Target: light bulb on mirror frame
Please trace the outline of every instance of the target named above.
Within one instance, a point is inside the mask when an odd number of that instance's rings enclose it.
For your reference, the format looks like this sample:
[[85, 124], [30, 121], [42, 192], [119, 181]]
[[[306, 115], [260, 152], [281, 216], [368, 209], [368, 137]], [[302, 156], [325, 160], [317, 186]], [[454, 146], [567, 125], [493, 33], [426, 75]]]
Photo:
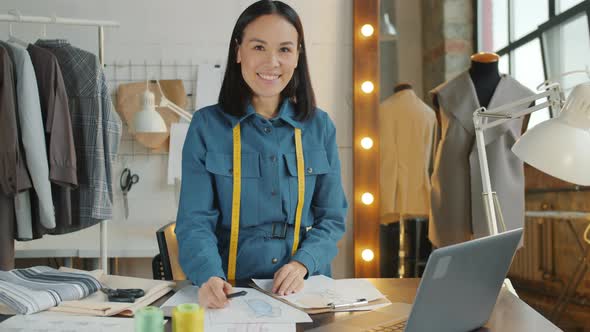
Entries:
[[361, 197], [361, 201], [366, 205], [371, 205], [374, 201], [374, 197], [371, 193], [365, 192], [367, 193], [363, 193]]
[[373, 260], [374, 258], [374, 254], [372, 250], [370, 249], [364, 249], [361, 254], [362, 259], [367, 262], [369, 262]]
[[360, 143], [362, 148], [366, 150], [368, 150], [372, 148], [374, 143], [372, 139], [369, 137], [365, 137], [361, 139]]
[[366, 81], [361, 84], [361, 90], [366, 94], [368, 94], [374, 91], [374, 86], [372, 82], [370, 81]]
[[366, 37], [369, 37], [373, 35], [374, 31], [374, 29], [372, 25], [370, 24], [366, 24], [361, 27], [361, 34]]

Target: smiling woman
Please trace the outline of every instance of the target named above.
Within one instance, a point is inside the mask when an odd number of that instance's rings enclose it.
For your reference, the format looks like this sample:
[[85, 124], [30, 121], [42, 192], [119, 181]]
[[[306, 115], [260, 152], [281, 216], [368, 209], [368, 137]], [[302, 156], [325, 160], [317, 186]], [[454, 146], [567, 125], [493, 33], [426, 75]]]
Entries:
[[297, 13], [289, 6], [279, 1], [262, 0], [254, 3], [240, 15], [231, 36], [226, 71], [219, 98], [219, 104], [201, 109], [193, 116], [183, 149], [181, 193], [176, 227], [179, 249], [179, 258], [183, 271], [192, 282], [200, 286], [199, 303], [205, 307], [219, 308], [228, 304], [227, 296], [233, 287], [226, 281], [254, 278], [273, 279], [273, 292], [284, 295], [300, 291], [307, 276], [321, 274], [331, 276], [331, 263], [337, 252], [337, 243], [344, 233], [347, 204], [342, 188], [340, 164], [336, 142], [336, 128], [327, 113], [316, 108], [307, 65], [303, 29]]
[[[241, 71], [244, 79], [253, 92], [252, 102], [255, 106], [268, 104], [267, 100], [276, 99], [291, 80], [297, 65], [299, 51], [298, 42], [298, 33], [294, 26], [280, 16], [276, 15], [266, 15], [260, 17], [249, 25], [244, 31], [244, 38], [238, 47], [237, 56], [237, 63], [241, 64]], [[272, 118], [276, 109], [256, 109], [267, 118]], [[277, 38], [286, 38], [283, 41]]]

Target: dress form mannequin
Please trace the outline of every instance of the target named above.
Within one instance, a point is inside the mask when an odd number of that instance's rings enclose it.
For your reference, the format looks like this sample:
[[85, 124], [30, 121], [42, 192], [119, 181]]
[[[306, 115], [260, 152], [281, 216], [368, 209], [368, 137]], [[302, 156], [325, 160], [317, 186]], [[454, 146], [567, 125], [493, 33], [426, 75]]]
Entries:
[[498, 69], [499, 56], [494, 53], [489, 53], [481, 52], [471, 56], [471, 65], [469, 72], [472, 81], [476, 91], [480, 106], [487, 107], [501, 78]]
[[412, 90], [413, 88], [411, 84], [407, 83], [398, 83], [394, 88], [394, 93], [396, 93], [400, 91], [407, 90]]

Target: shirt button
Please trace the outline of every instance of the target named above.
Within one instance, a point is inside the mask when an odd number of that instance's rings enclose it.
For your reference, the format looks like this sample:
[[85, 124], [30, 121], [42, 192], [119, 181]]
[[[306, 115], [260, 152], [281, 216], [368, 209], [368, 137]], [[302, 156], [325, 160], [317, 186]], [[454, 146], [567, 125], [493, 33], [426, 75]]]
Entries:
[[270, 158], [273, 163], [277, 161], [277, 157], [275, 156], [271, 156], [271, 158]]
[[271, 132], [271, 128], [269, 127], [265, 127], [264, 130], [265, 133], [269, 134]]
[[278, 259], [276, 258], [272, 258], [272, 262], [271, 260], [272, 264], [276, 264], [278, 261]]
[[313, 172], [313, 168], [309, 167], [308, 169], [307, 167], [307, 173], [311, 174]]
[[272, 196], [276, 196], [277, 195], [277, 191], [276, 190], [272, 190], [271, 193]]

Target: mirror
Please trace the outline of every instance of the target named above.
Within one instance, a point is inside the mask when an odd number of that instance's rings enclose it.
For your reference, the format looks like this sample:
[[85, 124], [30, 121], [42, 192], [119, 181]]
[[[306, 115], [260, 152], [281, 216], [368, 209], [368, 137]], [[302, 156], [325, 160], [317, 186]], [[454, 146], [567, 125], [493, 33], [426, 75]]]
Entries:
[[380, 86], [378, 114], [380, 150], [379, 213], [380, 219], [379, 224], [380, 277], [421, 277], [431, 246], [427, 235], [430, 200], [429, 195], [429, 175], [432, 168], [433, 151], [432, 147], [436, 122], [435, 114], [422, 100], [421, 71], [416, 69], [421, 68], [420, 4], [415, 2], [388, 0], [381, 0], [380, 4], [379, 25], [379, 64]]
[[[402, 132], [412, 136], [418, 133], [409, 127], [395, 131], [391, 117], [400, 112], [386, 111], [388, 102], [394, 94], [413, 95], [416, 100], [423, 99], [423, 68], [422, 3], [415, 1], [385, 0], [356, 0], [354, 4], [354, 152], [354, 247], [355, 277], [378, 277], [417, 276], [424, 267], [430, 248], [427, 238], [428, 210], [427, 194], [422, 188], [429, 172], [432, 141], [432, 126], [436, 121], [432, 109], [427, 120], [431, 136], [418, 139], [422, 144], [421, 149], [405, 151], [405, 155], [415, 160], [419, 150], [422, 155], [419, 167], [404, 162], [404, 172], [413, 171], [412, 176], [398, 174], [400, 158], [393, 158], [397, 140], [392, 134]], [[420, 186], [419, 195], [407, 193], [408, 189], [397, 189], [398, 179], [411, 179], [411, 183], [400, 183], [404, 188]], [[362, 90], [362, 83], [373, 80], [378, 82], [373, 94]], [[375, 27], [375, 35], [366, 36], [360, 32], [367, 23]], [[419, 196], [422, 203], [416, 205], [416, 199], [408, 200], [408, 196], [414, 197]], [[441, 82], [436, 73], [426, 77]], [[422, 208], [407, 208], [418, 205]], [[399, 219], [407, 220], [400, 224]], [[400, 255], [403, 261], [399, 264]]]

